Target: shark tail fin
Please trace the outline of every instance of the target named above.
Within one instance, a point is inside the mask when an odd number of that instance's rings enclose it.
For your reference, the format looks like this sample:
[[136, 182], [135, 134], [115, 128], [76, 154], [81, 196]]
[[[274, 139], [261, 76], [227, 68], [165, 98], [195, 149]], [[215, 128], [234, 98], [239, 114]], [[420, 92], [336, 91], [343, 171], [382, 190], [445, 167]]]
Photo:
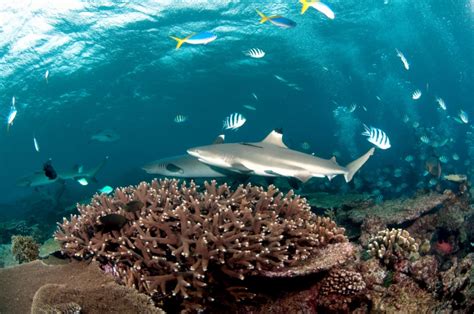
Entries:
[[262, 13], [262, 12], [257, 9], [256, 10], [256, 11], [261, 18], [260, 23], [260, 24], [264, 23], [269, 20], [269, 17], [268, 17]]
[[346, 182], [350, 182], [352, 179], [354, 175], [365, 163], [373, 154], [375, 149], [373, 146], [372, 148], [363, 155], [357, 159], [348, 164], [346, 167], [348, 169], [348, 173], [344, 175], [345, 179]]
[[307, 1], [309, 0], [300, 0], [300, 2], [302, 5], [301, 14], [304, 14], [307, 10], [312, 2], [311, 0]]
[[194, 35], [192, 34], [182, 39], [177, 37], [171, 36], [169, 37], [177, 41], [176, 49], [179, 49], [182, 45], [184, 43], [192, 36]]
[[91, 179], [95, 182], [97, 182], [96, 176], [101, 170], [105, 165], [107, 161], [109, 158], [109, 156], [106, 156], [102, 162], [95, 168], [91, 171]]

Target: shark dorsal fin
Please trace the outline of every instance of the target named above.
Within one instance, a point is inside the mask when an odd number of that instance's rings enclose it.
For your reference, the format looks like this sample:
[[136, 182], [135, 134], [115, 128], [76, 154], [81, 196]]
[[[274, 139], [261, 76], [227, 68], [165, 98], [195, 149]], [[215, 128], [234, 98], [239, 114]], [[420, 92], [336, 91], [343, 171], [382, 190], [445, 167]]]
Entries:
[[284, 148], [289, 148], [283, 143], [282, 138], [283, 134], [282, 133], [282, 129], [274, 129], [266, 136], [264, 140], [262, 140], [262, 143], [265, 143], [275, 145]]
[[225, 136], [226, 135], [222, 134], [220, 135], [214, 140], [212, 144], [223, 144], [225, 141]]
[[337, 163], [336, 158], [334, 155], [330, 160], [335, 163]]

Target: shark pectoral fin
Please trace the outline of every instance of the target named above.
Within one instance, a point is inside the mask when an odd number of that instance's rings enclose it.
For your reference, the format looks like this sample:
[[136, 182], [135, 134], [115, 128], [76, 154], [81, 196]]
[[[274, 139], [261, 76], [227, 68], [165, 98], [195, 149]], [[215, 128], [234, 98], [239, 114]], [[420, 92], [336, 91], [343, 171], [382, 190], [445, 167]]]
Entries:
[[328, 180], [330, 181], [337, 175], [327, 175]]
[[353, 176], [365, 163], [373, 154], [375, 149], [375, 148], [373, 147], [363, 155], [346, 166], [348, 173], [344, 174], [344, 175], [346, 182], [350, 182], [352, 180]]
[[232, 169], [237, 171], [241, 173], [247, 174], [252, 172], [252, 170], [244, 166], [243, 164], [239, 163], [234, 163], [232, 164], [231, 165]]
[[305, 172], [301, 172], [297, 174], [294, 177], [296, 178], [304, 183], [305, 183], [310, 179], [313, 177], [311, 173]]

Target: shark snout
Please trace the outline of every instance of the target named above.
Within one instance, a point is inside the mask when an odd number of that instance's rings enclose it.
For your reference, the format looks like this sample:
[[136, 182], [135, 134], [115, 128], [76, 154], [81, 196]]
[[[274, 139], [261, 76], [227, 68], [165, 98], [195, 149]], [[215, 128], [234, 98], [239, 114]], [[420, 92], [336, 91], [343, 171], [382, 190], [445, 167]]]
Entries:
[[200, 150], [199, 149], [191, 148], [192, 149], [188, 149], [187, 152], [190, 155], [195, 157], [199, 157], [201, 154]]

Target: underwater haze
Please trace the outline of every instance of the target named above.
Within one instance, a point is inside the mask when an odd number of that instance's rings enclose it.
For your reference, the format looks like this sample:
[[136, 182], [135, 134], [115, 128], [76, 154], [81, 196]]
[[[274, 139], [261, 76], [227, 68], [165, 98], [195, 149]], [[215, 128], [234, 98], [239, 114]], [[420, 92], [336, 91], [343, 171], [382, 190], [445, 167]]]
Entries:
[[[363, 134], [365, 124], [381, 130], [390, 138], [391, 148], [378, 149], [349, 185], [340, 179], [313, 178], [304, 189], [317, 190], [354, 190], [366, 192], [383, 199], [445, 184], [444, 175], [455, 174], [474, 175], [474, 143], [472, 121], [474, 117], [474, 4], [472, 0], [378, 0], [360, 1], [332, 0], [326, 2], [336, 14], [333, 20], [311, 7], [302, 15], [299, 1], [122, 1], [37, 0], [3, 2], [0, 7], [0, 110], [4, 121], [0, 131], [0, 173], [1, 203], [5, 212], [25, 197], [39, 193], [38, 188], [17, 185], [19, 179], [42, 170], [44, 163], [50, 159], [56, 170], [91, 169], [109, 156], [96, 181], [84, 186], [73, 180], [66, 181], [66, 189], [77, 195], [74, 202], [90, 196], [102, 187], [134, 184], [154, 177], [140, 168], [153, 160], [186, 153], [187, 148], [209, 144], [221, 133], [226, 133], [226, 142], [259, 142], [274, 128], [283, 128], [283, 141], [291, 148], [327, 159], [334, 155], [344, 165], [374, 146]], [[210, 32], [218, 37], [214, 41], [201, 45], [183, 44], [178, 50], [171, 36], [182, 38], [200, 32]], [[296, 27], [282, 28], [269, 22], [261, 23], [256, 8], [268, 16], [281, 15], [296, 22]], [[222, 130], [223, 120], [233, 113], [241, 113], [247, 120], [238, 130]], [[265, 52], [264, 58], [254, 58], [245, 53], [257, 48]], [[432, 157], [436, 160], [434, 167], [442, 167], [442, 176], [433, 175]], [[12, 122], [11, 117], [12, 100], [17, 112]], [[407, 71], [398, 50], [408, 61]]]

